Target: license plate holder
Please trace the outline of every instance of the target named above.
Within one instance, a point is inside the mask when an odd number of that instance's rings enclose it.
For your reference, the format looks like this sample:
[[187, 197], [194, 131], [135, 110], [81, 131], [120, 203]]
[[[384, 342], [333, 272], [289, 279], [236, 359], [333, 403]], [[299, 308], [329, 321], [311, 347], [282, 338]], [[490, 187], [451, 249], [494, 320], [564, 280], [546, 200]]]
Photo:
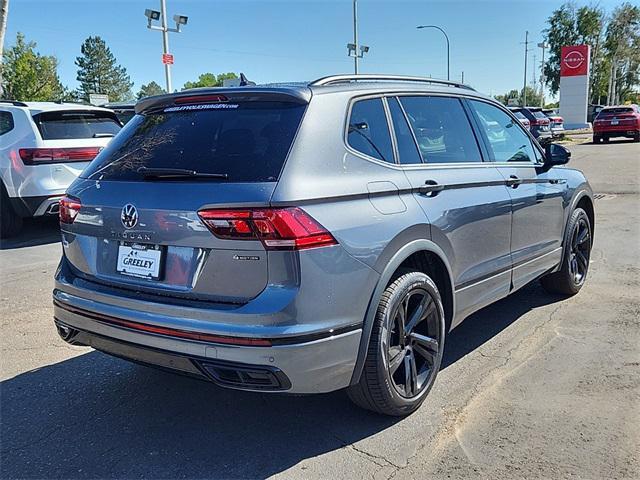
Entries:
[[125, 242], [121, 242], [118, 246], [118, 252], [116, 270], [119, 274], [140, 278], [152, 280], [158, 280], [160, 276], [163, 251], [159, 245], [142, 244]]
[[611, 121], [611, 125], [617, 125], [619, 124], [619, 120], [617, 119], [612, 119]]

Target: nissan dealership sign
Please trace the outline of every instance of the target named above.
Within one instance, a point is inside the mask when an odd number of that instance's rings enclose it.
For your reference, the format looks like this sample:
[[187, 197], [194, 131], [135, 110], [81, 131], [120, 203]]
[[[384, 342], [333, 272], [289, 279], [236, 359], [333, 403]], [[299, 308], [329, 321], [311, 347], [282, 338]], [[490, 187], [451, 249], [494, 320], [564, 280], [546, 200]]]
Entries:
[[575, 46], [566, 46], [561, 48], [560, 71], [560, 115], [565, 119], [565, 128], [573, 129], [587, 127], [587, 114], [589, 87], [590, 61], [590, 45], [577, 45]]

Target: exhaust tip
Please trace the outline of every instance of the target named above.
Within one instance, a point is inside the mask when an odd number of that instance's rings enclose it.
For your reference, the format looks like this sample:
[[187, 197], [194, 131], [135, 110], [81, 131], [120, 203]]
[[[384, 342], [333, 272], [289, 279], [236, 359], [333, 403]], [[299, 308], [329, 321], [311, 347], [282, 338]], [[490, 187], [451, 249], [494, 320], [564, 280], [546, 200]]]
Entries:
[[75, 344], [74, 339], [79, 332], [76, 330], [65, 325], [57, 324], [56, 328], [59, 335], [64, 341], [71, 344]]

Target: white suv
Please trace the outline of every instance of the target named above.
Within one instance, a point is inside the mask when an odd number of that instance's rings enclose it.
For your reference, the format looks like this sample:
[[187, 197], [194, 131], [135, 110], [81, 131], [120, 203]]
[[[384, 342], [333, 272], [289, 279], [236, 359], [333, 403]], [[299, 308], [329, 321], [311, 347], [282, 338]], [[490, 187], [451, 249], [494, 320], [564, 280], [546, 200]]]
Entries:
[[18, 102], [1, 100], [0, 105], [0, 178], [1, 182], [0, 225], [0, 237], [9, 237], [20, 232], [23, 217], [58, 215], [58, 202], [66, 189], [85, 167], [122, 127], [114, 112], [103, 108], [69, 103], [37, 102]]

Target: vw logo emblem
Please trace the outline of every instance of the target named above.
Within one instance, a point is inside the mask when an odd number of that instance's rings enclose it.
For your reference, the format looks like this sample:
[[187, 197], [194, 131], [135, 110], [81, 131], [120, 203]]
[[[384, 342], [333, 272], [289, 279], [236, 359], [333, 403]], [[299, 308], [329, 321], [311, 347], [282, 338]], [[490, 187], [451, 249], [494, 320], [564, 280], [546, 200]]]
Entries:
[[138, 221], [138, 214], [137, 210], [135, 206], [131, 204], [127, 204], [122, 208], [121, 215], [121, 221], [124, 227], [128, 229], [135, 227]]

